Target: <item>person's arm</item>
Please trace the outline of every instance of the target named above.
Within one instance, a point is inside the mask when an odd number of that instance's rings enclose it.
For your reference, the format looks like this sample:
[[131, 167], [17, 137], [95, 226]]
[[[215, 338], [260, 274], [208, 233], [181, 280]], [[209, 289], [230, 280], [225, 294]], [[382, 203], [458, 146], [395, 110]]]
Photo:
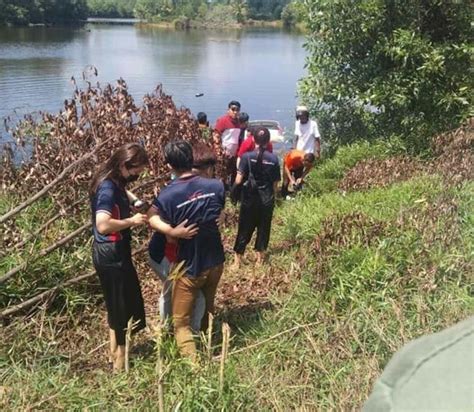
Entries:
[[301, 177], [296, 180], [296, 184], [298, 184], [303, 183], [305, 178], [309, 173], [311, 171], [312, 167], [308, 168], [305, 168]]
[[318, 136], [315, 140], [315, 157], [319, 159], [321, 155], [321, 146], [320, 139]]
[[243, 173], [239, 170], [237, 173], [235, 180], [235, 184], [238, 185], [242, 184], [243, 180]]
[[185, 220], [175, 227], [173, 227], [169, 224], [163, 221], [160, 217], [157, 210], [153, 206], [149, 208], [147, 213], [148, 221], [150, 225], [153, 230], [158, 231], [168, 236], [175, 238], [189, 239], [195, 236], [198, 232], [198, 228], [197, 224], [186, 226], [188, 219]]
[[291, 172], [287, 166], [286, 167], [286, 163], [284, 166], [284, 170], [285, 174], [289, 181], [293, 184], [295, 184], [295, 180]]
[[116, 232], [143, 224], [147, 223], [148, 220], [146, 214], [138, 213], [128, 218], [124, 219], [114, 219], [110, 214], [103, 212], [99, 211], [96, 215], [96, 227], [98, 232], [103, 235], [107, 235], [111, 233]]

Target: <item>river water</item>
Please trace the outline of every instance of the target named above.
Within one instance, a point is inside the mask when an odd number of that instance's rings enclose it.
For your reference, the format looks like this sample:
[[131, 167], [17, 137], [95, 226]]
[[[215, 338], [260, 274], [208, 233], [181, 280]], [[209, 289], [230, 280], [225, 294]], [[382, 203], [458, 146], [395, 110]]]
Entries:
[[[211, 123], [226, 111], [228, 102], [235, 99], [242, 103], [242, 110], [248, 112], [251, 119], [272, 119], [280, 121], [290, 134], [294, 121], [294, 108], [297, 103], [296, 92], [296, 83], [304, 75], [305, 51], [302, 46], [304, 41], [304, 36], [276, 29], [248, 29], [240, 31], [181, 31], [125, 25], [89, 24], [82, 28], [0, 28], [0, 118], [10, 117], [16, 120], [26, 113], [42, 111], [58, 112], [64, 100], [72, 96], [73, 88], [70, 80], [73, 75], [81, 87], [82, 74], [88, 65], [96, 66], [99, 77], [91, 79], [103, 83], [112, 82], [121, 77], [126, 81], [133, 96], [140, 101], [143, 95], [153, 91], [158, 83], [162, 83], [166, 93], [171, 94], [176, 104], [188, 107], [195, 113], [202, 111], [206, 112]], [[2, 131], [0, 139], [9, 140], [8, 136]]]

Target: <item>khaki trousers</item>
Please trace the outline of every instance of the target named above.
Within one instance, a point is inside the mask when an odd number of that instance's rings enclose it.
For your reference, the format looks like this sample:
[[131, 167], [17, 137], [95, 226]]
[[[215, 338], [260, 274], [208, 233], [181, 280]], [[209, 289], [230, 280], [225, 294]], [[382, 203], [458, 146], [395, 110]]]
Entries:
[[184, 276], [174, 281], [172, 297], [172, 309], [175, 335], [179, 350], [182, 355], [188, 357], [193, 361], [196, 361], [196, 346], [193, 337], [191, 326], [191, 320], [193, 308], [199, 289], [203, 292], [206, 304], [206, 308], [201, 326], [201, 330], [206, 330], [208, 325], [208, 315], [214, 311], [214, 301], [217, 288], [219, 282], [223, 271], [223, 264], [205, 270], [198, 277], [192, 277]]

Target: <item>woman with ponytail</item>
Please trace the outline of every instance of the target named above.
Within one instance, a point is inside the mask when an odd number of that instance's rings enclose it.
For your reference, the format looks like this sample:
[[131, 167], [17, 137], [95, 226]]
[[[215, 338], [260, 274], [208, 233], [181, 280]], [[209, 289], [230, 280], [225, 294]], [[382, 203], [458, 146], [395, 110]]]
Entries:
[[255, 246], [257, 254], [257, 264], [263, 263], [264, 253], [268, 246], [276, 191], [278, 183], [281, 179], [279, 163], [277, 156], [267, 150], [267, 145], [270, 139], [270, 133], [267, 128], [261, 127], [255, 130], [254, 136], [256, 147], [254, 151], [243, 154], [240, 162], [235, 185], [242, 185], [238, 232], [234, 247], [235, 254], [234, 267], [240, 267], [241, 258], [255, 230], [257, 231]]

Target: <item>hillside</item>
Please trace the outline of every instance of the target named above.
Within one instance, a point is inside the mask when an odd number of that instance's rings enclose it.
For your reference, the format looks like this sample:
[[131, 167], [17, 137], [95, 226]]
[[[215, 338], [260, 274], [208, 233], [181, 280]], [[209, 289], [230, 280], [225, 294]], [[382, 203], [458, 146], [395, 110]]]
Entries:
[[[367, 398], [373, 383], [394, 352], [411, 339], [443, 328], [467, 317], [474, 308], [472, 293], [474, 214], [473, 153], [474, 135], [472, 122], [462, 128], [433, 139], [433, 157], [422, 159], [409, 157], [400, 142], [360, 143], [340, 149], [333, 158], [323, 160], [314, 171], [306, 188], [294, 201], [279, 203], [274, 220], [269, 261], [262, 267], [255, 267], [253, 253], [248, 253], [243, 267], [237, 273], [226, 268], [217, 297], [218, 307], [211, 344], [204, 339], [202, 369], [194, 370], [178, 358], [173, 339], [165, 335], [158, 351], [154, 329], [159, 286], [142, 258], [139, 271], [146, 301], [150, 330], [140, 335], [131, 358], [132, 365], [129, 374], [111, 375], [106, 354], [106, 316], [97, 279], [91, 276], [75, 286], [63, 287], [53, 301], [46, 300], [34, 309], [3, 317], [4, 326], [0, 354], [1, 379], [0, 404], [3, 410], [34, 409], [157, 409], [161, 376], [166, 410], [232, 410], [349, 409], [360, 407]], [[41, 269], [49, 278], [53, 272], [90, 270], [88, 243], [47, 258]], [[3, 305], [21, 302], [20, 295], [30, 288], [38, 288], [39, 282], [23, 275], [0, 287]], [[46, 199], [43, 204], [30, 208], [28, 214], [15, 221], [16, 229], [29, 233], [35, 225], [35, 216], [45, 212]], [[221, 327], [225, 321], [231, 328], [230, 352], [220, 381]], [[236, 229], [236, 210], [229, 205], [223, 231], [227, 248], [231, 249]], [[0, 258], [0, 268], [9, 270], [20, 262], [20, 255], [15, 252]], [[4, 196], [0, 198], [0, 212], [5, 213], [12, 205], [13, 200]], [[159, 361], [163, 372], [157, 373]]]

